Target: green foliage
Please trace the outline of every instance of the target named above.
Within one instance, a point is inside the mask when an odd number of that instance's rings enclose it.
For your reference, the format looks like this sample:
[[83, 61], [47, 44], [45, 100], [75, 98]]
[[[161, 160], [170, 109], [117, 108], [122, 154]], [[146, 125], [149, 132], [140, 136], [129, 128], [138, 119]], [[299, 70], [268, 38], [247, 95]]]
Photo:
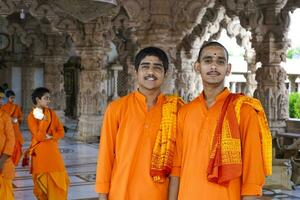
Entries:
[[296, 57], [300, 57], [300, 47], [296, 47], [298, 48], [293, 48], [288, 50], [287, 54], [287, 58], [292, 59]]
[[294, 92], [289, 95], [289, 117], [294, 118], [296, 118], [300, 119], [300, 93], [299, 93]]

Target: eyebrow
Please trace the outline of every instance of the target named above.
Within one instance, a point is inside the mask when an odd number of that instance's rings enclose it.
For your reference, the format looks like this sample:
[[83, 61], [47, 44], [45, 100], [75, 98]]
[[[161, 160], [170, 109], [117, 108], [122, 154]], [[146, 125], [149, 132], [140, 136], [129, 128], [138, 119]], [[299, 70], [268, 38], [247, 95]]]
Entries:
[[[205, 56], [201, 58], [203, 59], [201, 60], [206, 59], [211, 59], [214, 57], [212, 56]], [[226, 58], [222, 56], [218, 56], [217, 58], [222, 60], [226, 60]]]
[[[141, 62], [140, 65], [150, 65], [150, 62]], [[162, 63], [153, 63], [153, 65], [158, 66], [163, 66]]]

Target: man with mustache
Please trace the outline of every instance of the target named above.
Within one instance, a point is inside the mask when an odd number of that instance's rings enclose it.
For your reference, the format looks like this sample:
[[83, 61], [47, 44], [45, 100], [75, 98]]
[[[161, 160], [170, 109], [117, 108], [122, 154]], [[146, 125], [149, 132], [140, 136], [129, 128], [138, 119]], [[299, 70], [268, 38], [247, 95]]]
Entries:
[[247, 97], [241, 94], [232, 94], [224, 85], [224, 80], [231, 70], [231, 66], [228, 62], [228, 53], [224, 46], [217, 42], [208, 42], [201, 47], [197, 61], [195, 64], [195, 71], [200, 74], [203, 84], [203, 92], [194, 100], [180, 109], [178, 116], [178, 130], [176, 144], [177, 155], [174, 164], [174, 168], [171, 176], [170, 189], [170, 200], [180, 199], [181, 200], [221, 200], [246, 200], [255, 199], [262, 194], [262, 187], [265, 181], [265, 176], [270, 175], [272, 168], [272, 140], [265, 115], [262, 107], [259, 101], [253, 98]]
[[102, 126], [96, 180], [96, 192], [99, 193], [99, 199], [104, 200], [138, 200], [145, 199], [166, 200], [168, 191], [169, 176], [172, 166], [175, 147], [175, 143], [177, 116], [178, 107], [183, 104], [177, 96], [167, 96], [161, 93], [161, 89], [169, 64], [167, 56], [161, 49], [154, 47], [148, 47], [141, 50], [135, 57], [135, 68], [137, 76], [138, 90], [112, 102], [106, 110]]

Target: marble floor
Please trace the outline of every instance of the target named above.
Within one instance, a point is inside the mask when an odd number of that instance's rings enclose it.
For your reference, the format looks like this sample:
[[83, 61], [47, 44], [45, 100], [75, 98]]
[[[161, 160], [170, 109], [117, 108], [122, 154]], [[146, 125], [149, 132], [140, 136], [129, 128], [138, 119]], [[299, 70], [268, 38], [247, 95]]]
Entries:
[[[98, 194], [94, 192], [95, 175], [96, 165], [98, 150], [98, 144], [88, 144], [71, 140], [71, 136], [75, 133], [69, 132], [65, 135], [68, 136], [60, 142], [60, 149], [64, 158], [65, 163], [70, 177], [71, 182], [69, 191], [68, 200], [93, 200], [97, 199]], [[14, 186], [14, 194], [16, 200], [33, 200], [35, 199], [32, 192], [33, 188], [33, 183], [28, 169], [20, 166], [16, 168], [16, 177], [13, 182]], [[300, 199], [300, 187], [292, 191], [276, 189], [272, 190], [273, 189], [264, 190], [264, 196], [260, 199], [267, 200], [293, 200]], [[28, 147], [29, 143], [29, 135], [28, 131], [23, 131], [26, 140], [25, 147]]]
[[[67, 168], [70, 179], [71, 184], [70, 185], [68, 199], [73, 200], [92, 200], [97, 199], [97, 194], [94, 190], [95, 176], [96, 164], [98, 152], [98, 144], [88, 144], [77, 142], [67, 138], [60, 141], [60, 149], [64, 158], [65, 164]], [[16, 200], [33, 200], [35, 199], [32, 192], [33, 188], [33, 184], [30, 173], [28, 168], [22, 168], [22, 166], [18, 166], [16, 169], [16, 176], [13, 182], [14, 186], [14, 194]], [[25, 146], [28, 147], [29, 146], [28, 131], [23, 131], [26, 141]]]

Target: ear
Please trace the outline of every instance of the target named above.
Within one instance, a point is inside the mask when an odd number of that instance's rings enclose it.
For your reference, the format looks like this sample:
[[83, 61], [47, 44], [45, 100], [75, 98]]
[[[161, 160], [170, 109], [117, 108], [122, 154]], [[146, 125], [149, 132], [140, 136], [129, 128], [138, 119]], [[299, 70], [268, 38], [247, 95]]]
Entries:
[[231, 67], [233, 66], [229, 63], [228, 63], [226, 72], [226, 76], [229, 76], [231, 72]]
[[194, 68], [197, 73], [200, 73], [201, 69], [200, 71], [201, 65], [197, 60], [194, 65]]
[[35, 99], [37, 103], [37, 105], [40, 100], [39, 96], [38, 98], [37, 96]]

